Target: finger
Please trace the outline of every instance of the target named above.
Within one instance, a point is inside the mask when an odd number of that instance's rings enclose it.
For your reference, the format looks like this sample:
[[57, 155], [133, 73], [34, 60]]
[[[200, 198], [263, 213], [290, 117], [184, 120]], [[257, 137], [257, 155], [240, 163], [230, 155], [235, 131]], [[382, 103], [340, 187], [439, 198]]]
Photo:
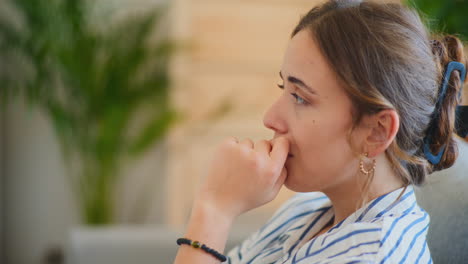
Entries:
[[283, 168], [280, 175], [275, 184], [274, 188], [275, 192], [278, 192], [280, 188], [281, 188], [285, 181], [287, 177], [287, 170], [284, 166]]
[[247, 147], [252, 149], [254, 146], [254, 145], [253, 141], [247, 138], [248, 139], [243, 139], [240, 143], [240, 145], [248, 146]]
[[232, 137], [225, 138], [227, 139], [225, 141], [227, 142], [236, 144], [239, 143], [238, 139], [234, 137], [230, 136]]
[[272, 147], [270, 142], [266, 140], [261, 140], [257, 142], [256, 141], [254, 148], [255, 151], [258, 152], [263, 153], [269, 156], [271, 151], [271, 149]]
[[272, 150], [270, 155], [274, 163], [278, 166], [277, 169], [279, 169], [283, 167], [289, 152], [289, 142], [286, 138], [282, 137], [278, 137], [280, 138], [276, 138], [273, 142]]

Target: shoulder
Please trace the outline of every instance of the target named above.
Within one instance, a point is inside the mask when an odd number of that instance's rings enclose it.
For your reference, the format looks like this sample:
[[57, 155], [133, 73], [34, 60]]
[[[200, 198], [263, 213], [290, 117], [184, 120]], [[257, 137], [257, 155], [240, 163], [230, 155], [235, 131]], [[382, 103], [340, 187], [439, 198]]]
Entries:
[[384, 231], [383, 223], [379, 221], [374, 222], [356, 222], [341, 225], [331, 229], [326, 233], [307, 243], [298, 253], [297, 259], [307, 259], [314, 263], [318, 260], [324, 260], [318, 263], [376, 263], [381, 246], [381, 242]]
[[319, 211], [324, 211], [330, 209], [330, 200], [322, 193], [300, 193], [296, 194], [281, 205], [265, 225], [251, 235], [239, 245], [229, 251], [228, 255], [233, 264], [246, 259], [254, 259], [259, 258], [259, 254], [264, 253], [266, 258], [270, 259], [279, 258], [278, 256], [283, 254], [282, 251], [289, 237], [295, 235], [303, 229], [308, 217]]
[[[416, 205], [409, 210], [402, 211], [395, 208], [378, 217], [368, 218], [361, 220], [341, 223], [333, 228], [323, 235], [319, 236], [316, 241], [306, 245], [306, 250], [298, 251], [298, 259], [311, 259], [312, 263], [316, 263], [317, 259], [326, 260], [324, 263], [416, 263], [430, 259], [430, 254], [426, 242], [426, 236], [429, 224], [429, 218], [428, 214]], [[352, 219], [359, 218], [358, 216], [349, 218]]]
[[318, 239], [307, 251], [307, 255], [303, 256], [305, 258], [310, 257], [314, 262], [318, 259], [327, 260], [322, 263], [416, 263], [421, 260], [430, 258], [429, 250], [427, 246], [425, 238], [428, 225], [428, 219], [423, 215], [418, 215], [403, 215], [391, 217], [384, 217], [374, 222], [360, 222], [352, 223], [337, 229]]
[[382, 228], [381, 248], [378, 255], [378, 259], [382, 262], [392, 263], [396, 262], [403, 263], [415, 263], [423, 257], [429, 256], [429, 251], [427, 248], [426, 237], [429, 226], [429, 215], [423, 210], [418, 207], [411, 212], [403, 214], [388, 215], [380, 220]]
[[327, 196], [319, 192], [313, 192], [309, 193], [298, 193], [296, 194], [281, 205], [267, 222], [257, 233], [259, 235], [273, 232], [276, 233], [280, 233], [299, 222], [304, 218], [319, 211], [327, 210], [331, 207], [331, 203]]

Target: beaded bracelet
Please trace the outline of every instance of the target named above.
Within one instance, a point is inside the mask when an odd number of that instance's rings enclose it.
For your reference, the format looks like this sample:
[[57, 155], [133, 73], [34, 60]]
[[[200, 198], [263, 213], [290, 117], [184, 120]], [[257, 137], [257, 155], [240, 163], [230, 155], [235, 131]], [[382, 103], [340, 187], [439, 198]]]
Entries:
[[184, 244], [192, 246], [192, 247], [197, 249], [199, 248], [206, 252], [206, 253], [210, 254], [222, 262], [226, 261], [227, 260], [226, 256], [225, 256], [221, 254], [215, 250], [207, 247], [205, 244], [201, 244], [201, 243], [197, 241], [193, 241], [193, 243], [190, 239], [184, 238], [180, 238], [176, 240], [178, 245]]

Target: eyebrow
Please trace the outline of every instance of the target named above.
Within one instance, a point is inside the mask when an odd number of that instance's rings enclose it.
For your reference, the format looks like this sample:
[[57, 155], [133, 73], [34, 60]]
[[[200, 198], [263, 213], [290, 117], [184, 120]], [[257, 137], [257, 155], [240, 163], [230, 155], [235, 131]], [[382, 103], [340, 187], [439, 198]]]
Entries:
[[[318, 95], [316, 91], [309, 86], [307, 85], [301, 80], [300, 79], [293, 76], [288, 76], [287, 80], [292, 83], [297, 85], [305, 90], [310, 93], [316, 95]], [[284, 81], [282, 74], [280, 70], [279, 74], [282, 80], [283, 79]]]

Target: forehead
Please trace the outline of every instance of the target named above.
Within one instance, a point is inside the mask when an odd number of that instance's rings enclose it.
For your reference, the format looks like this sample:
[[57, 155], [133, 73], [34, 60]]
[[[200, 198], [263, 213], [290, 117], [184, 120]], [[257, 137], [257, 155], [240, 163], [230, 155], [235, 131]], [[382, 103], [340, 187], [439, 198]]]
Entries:
[[317, 90], [321, 88], [316, 86], [320, 84], [322, 87], [325, 83], [329, 86], [334, 86], [338, 89], [339, 85], [336, 76], [313, 39], [310, 32], [306, 30], [302, 30], [295, 35], [290, 41], [285, 54], [282, 67], [282, 71], [284, 75], [290, 75], [299, 78]]

